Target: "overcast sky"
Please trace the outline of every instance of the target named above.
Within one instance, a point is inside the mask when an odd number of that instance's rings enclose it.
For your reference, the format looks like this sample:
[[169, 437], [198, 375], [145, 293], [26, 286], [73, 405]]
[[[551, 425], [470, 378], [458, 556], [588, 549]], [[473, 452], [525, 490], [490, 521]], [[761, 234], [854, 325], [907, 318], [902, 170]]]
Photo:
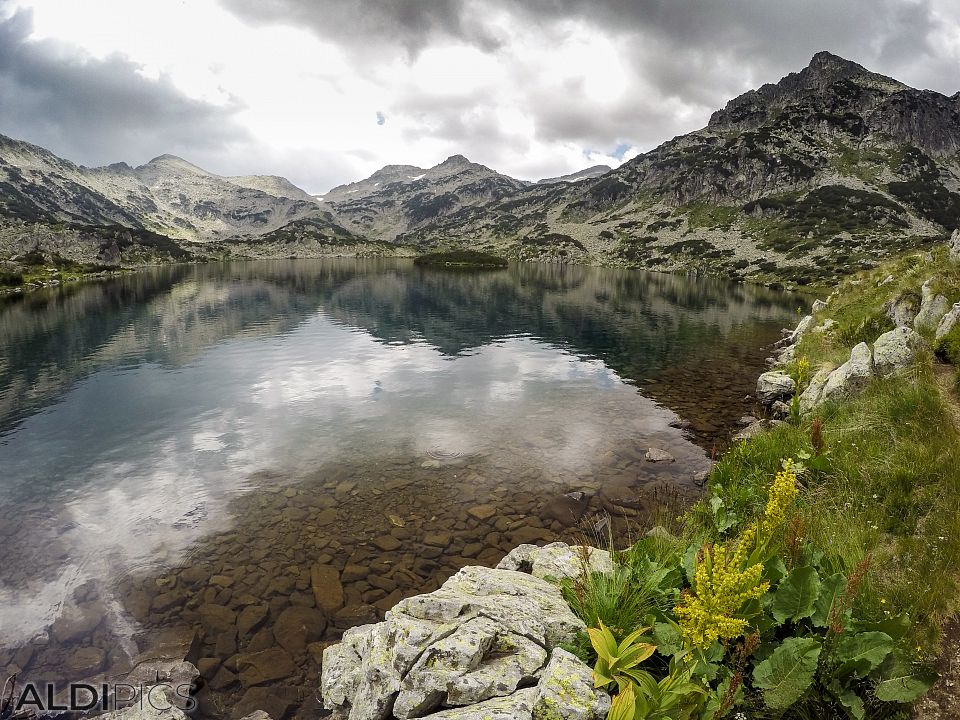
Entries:
[[219, 174], [280, 174], [315, 194], [365, 176], [389, 162], [430, 167], [456, 152], [523, 180], [558, 175], [598, 163], [616, 164], [671, 137], [704, 126], [711, 112], [737, 94], [804, 67], [814, 53], [824, 48], [913, 85], [952, 94], [960, 88], [960, 2], [954, 0], [393, 0], [0, 0], [0, 133], [34, 142], [80, 164], [142, 163], [161, 153], [174, 153]]

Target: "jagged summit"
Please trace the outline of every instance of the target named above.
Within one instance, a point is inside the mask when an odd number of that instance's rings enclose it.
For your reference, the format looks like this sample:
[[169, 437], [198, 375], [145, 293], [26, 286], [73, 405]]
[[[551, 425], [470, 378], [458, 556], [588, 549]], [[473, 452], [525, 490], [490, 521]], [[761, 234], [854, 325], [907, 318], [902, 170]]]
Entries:
[[158, 169], [169, 170], [173, 170], [203, 175], [213, 175], [207, 171], [180, 157], [170, 154], [163, 154], [152, 159], [143, 165], [134, 169], [139, 172]]
[[464, 166], [468, 166], [474, 164], [462, 154], [455, 154], [448, 157], [448, 158], [434, 167], [439, 168], [448, 168]]

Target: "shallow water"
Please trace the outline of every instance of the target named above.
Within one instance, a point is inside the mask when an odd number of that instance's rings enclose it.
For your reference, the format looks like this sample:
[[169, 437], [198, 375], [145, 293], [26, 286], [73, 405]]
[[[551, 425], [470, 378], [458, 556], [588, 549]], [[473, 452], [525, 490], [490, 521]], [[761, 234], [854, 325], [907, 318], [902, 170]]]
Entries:
[[[791, 321], [796, 298], [755, 287], [634, 271], [536, 265], [476, 273], [420, 269], [405, 261], [328, 260], [164, 267], [104, 282], [35, 294], [0, 306], [0, 670], [60, 682], [119, 675], [145, 656], [194, 639], [193, 659], [206, 658], [203, 714], [230, 716], [255, 703], [311, 715], [320, 648], [286, 638], [279, 617], [294, 606], [315, 626], [309, 641], [330, 642], [348, 625], [374, 620], [401, 597], [432, 589], [465, 563], [493, 564], [518, 542], [572, 537], [612, 514], [614, 524], [640, 523], [657, 504], [680, 502], [698, 493], [693, 479], [751, 404], [746, 400], [770, 344]], [[314, 565], [330, 567], [344, 588], [343, 610], [319, 612], [311, 575]], [[245, 654], [261, 650], [286, 653], [286, 674], [268, 680], [237, 672]], [[236, 618], [264, 616], [252, 627], [226, 631], [200, 612], [213, 604]], [[650, 464], [642, 456], [651, 445], [669, 451], [676, 463]], [[562, 495], [582, 490], [590, 503], [572, 516]]]

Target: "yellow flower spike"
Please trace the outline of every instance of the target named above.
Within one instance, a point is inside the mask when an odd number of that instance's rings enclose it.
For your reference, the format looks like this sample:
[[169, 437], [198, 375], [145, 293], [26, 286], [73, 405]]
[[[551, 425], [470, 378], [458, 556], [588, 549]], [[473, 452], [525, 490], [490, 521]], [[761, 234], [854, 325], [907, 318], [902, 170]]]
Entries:
[[728, 555], [727, 548], [723, 543], [712, 546], [705, 546], [697, 563], [690, 593], [684, 595], [675, 610], [685, 642], [694, 647], [705, 649], [718, 639], [733, 639], [742, 635], [748, 626], [747, 619], [735, 617], [745, 603], [763, 596], [769, 588], [769, 583], [761, 580], [763, 572], [762, 558], [754, 558], [756, 551], [766, 547], [773, 532], [783, 524], [788, 508], [797, 496], [797, 478], [793, 460], [787, 460], [770, 487], [767, 505], [761, 519], [744, 530], [733, 552]]

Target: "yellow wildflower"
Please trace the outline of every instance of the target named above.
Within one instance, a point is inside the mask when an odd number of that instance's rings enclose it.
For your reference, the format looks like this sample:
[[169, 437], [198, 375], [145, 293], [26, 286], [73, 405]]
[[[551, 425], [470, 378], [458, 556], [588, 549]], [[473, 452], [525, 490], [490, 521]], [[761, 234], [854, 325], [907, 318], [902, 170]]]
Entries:
[[797, 479], [793, 459], [789, 459], [784, 462], [783, 469], [776, 476], [769, 492], [768, 501], [761, 524], [763, 532], [769, 534], [776, 530], [784, 522], [786, 510], [797, 496]]
[[676, 609], [685, 641], [694, 647], [707, 648], [717, 639], [732, 639], [740, 636], [746, 628], [748, 621], [734, 616], [748, 600], [760, 598], [770, 586], [768, 582], [759, 582], [764, 568], [758, 563], [744, 569], [740, 568], [743, 558], [740, 547], [728, 557], [726, 548], [722, 543], [711, 547], [705, 547], [693, 580], [693, 594], [686, 594]]
[[743, 634], [747, 627], [747, 620], [735, 616], [748, 601], [762, 597], [769, 588], [769, 582], [761, 581], [763, 570], [762, 555], [774, 532], [783, 524], [787, 510], [797, 496], [797, 478], [793, 460], [789, 458], [775, 478], [769, 490], [768, 501], [762, 518], [744, 529], [733, 553], [728, 555], [725, 544], [705, 546], [697, 565], [692, 584], [692, 593], [686, 593], [675, 609], [684, 638], [689, 645], [706, 649], [717, 639], [733, 639]]

